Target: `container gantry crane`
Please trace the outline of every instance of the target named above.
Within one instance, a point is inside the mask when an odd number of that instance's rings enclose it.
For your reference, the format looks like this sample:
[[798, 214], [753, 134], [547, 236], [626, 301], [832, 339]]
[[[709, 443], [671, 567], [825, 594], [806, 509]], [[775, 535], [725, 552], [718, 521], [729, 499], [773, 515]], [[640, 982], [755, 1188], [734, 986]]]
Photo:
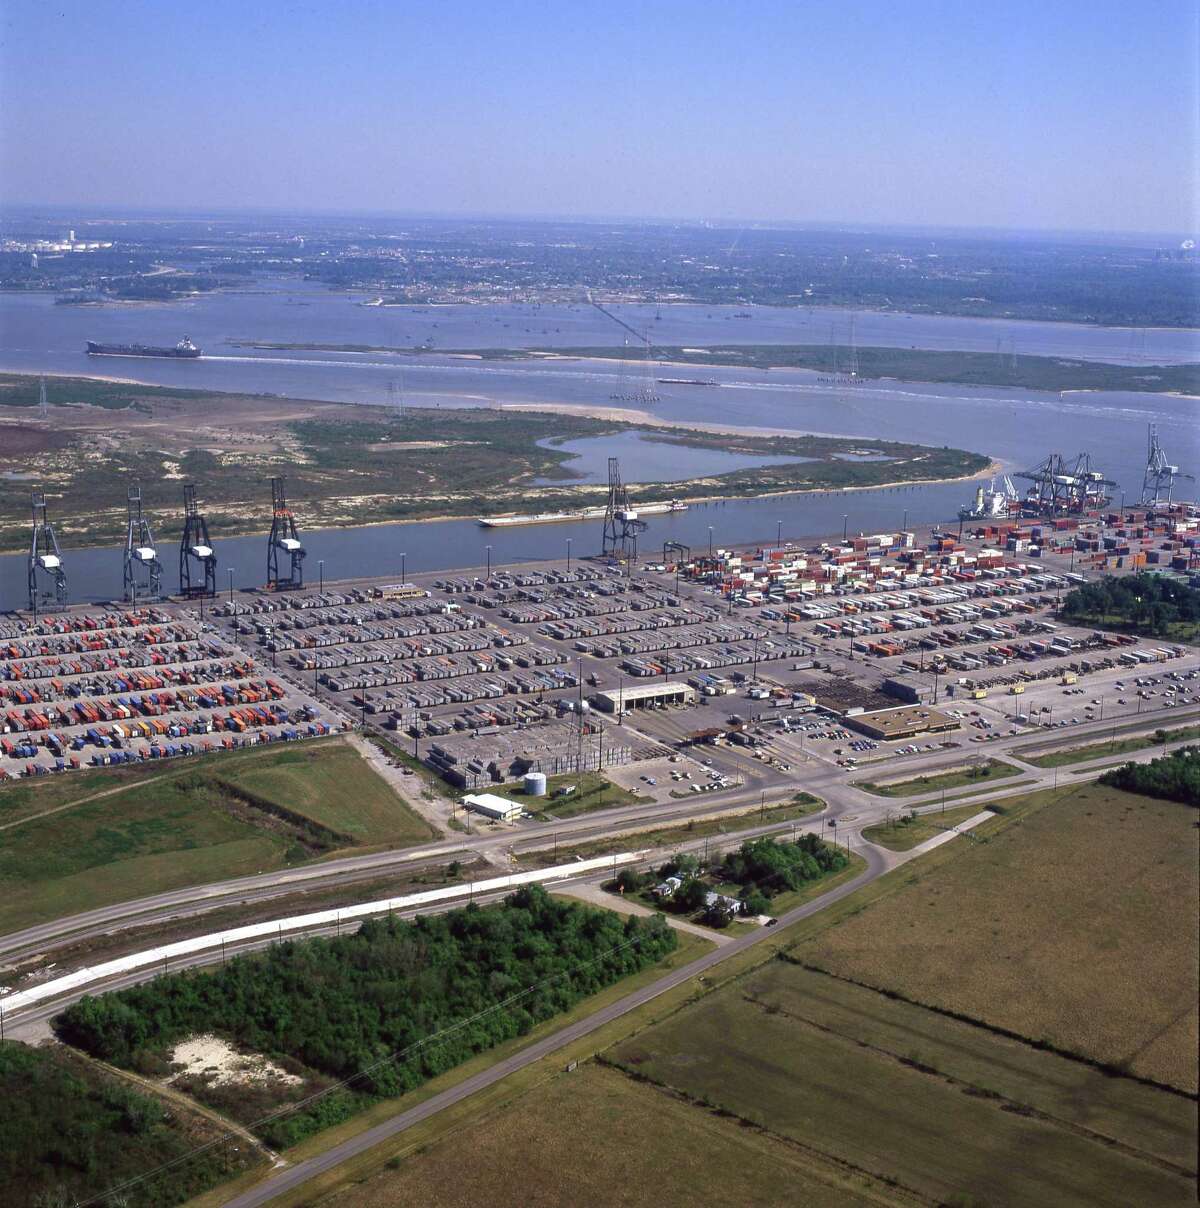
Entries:
[[[274, 591], [295, 590], [303, 588], [303, 562], [306, 556], [306, 552], [299, 538], [294, 516], [287, 503], [284, 477], [271, 477], [273, 519], [268, 543], [267, 568], [267, 588]], [[280, 554], [284, 555], [287, 576], [280, 576]]]
[[[62, 558], [53, 527], [49, 520], [45, 495], [35, 491], [31, 496], [31, 505], [33, 526], [28, 569], [29, 606], [36, 618], [39, 598], [52, 599], [60, 606], [65, 605], [68, 597], [67, 580]], [[52, 588], [39, 593], [39, 574], [50, 581]]]
[[216, 556], [209, 537], [206, 516], [198, 508], [195, 484], [186, 484], [184, 488], [184, 526], [181, 538], [179, 555], [180, 593], [185, 598], [213, 597], [216, 593]]
[[161, 594], [161, 563], [157, 556], [151, 525], [143, 511], [141, 485], [136, 483], [127, 489], [127, 531], [124, 555], [124, 585], [125, 599], [130, 603], [159, 598]]

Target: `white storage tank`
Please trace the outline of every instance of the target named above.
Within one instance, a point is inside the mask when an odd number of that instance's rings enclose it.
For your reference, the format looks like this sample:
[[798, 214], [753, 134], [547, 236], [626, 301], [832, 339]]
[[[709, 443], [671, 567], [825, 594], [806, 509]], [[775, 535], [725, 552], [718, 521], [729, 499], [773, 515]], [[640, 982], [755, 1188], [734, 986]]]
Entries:
[[526, 795], [539, 797], [547, 795], [547, 778], [544, 772], [530, 771], [524, 775], [524, 790]]

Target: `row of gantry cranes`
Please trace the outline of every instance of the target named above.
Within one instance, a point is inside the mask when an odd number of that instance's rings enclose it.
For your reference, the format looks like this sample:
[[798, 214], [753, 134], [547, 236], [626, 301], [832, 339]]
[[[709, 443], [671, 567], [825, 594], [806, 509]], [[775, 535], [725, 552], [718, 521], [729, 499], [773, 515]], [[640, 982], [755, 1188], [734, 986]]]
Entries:
[[[994, 480], [990, 489], [978, 488], [974, 503], [960, 510], [960, 519], [974, 519], [1014, 515], [1049, 518], [1098, 512], [1112, 501], [1112, 493], [1119, 485], [1093, 466], [1090, 454], [1080, 453], [1072, 460], [1056, 452], [1031, 469], [1005, 476], [998, 488]], [[1176, 483], [1183, 480], [1194, 481], [1194, 476], [1183, 472], [1180, 466], [1169, 462], [1154, 423], [1148, 426], [1147, 456], [1140, 499], [1141, 506], [1152, 507], [1172, 504]], [[1012, 477], [1031, 483], [1022, 496], [1013, 484]]]
[[[126, 535], [123, 554], [124, 598], [129, 604], [162, 599], [162, 566], [148, 514], [144, 511], [140, 483], [128, 487]], [[183, 525], [179, 548], [179, 596], [186, 599], [208, 599], [216, 595], [217, 556], [209, 534], [208, 519], [198, 504], [195, 484], [183, 486]], [[35, 492], [31, 498], [33, 527], [28, 566], [29, 607], [36, 617], [40, 604], [63, 606], [69, 602], [68, 582], [63, 558], [49, 514], [44, 494]], [[272, 520], [267, 549], [267, 589], [281, 591], [303, 588], [303, 565], [306, 554], [293, 513], [287, 503], [285, 477], [271, 477]]]

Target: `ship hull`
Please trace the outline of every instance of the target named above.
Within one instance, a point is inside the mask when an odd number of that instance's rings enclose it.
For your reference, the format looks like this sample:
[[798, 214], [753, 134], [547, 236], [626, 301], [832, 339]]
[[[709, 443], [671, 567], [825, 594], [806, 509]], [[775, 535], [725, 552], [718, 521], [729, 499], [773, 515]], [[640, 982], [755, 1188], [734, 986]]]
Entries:
[[86, 350], [88, 355], [99, 356], [130, 357], [148, 357], [178, 359], [198, 359], [201, 355], [201, 349], [158, 348], [150, 346], [132, 345], [107, 345], [88, 341]]

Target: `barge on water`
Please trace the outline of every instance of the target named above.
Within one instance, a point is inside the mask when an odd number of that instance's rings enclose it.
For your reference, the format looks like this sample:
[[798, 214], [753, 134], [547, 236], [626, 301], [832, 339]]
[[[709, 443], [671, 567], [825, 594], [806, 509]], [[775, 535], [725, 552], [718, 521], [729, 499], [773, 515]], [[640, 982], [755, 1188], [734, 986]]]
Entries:
[[[477, 522], [482, 528], [503, 528], [529, 525], [577, 521], [603, 518], [606, 512], [605, 506], [591, 506], [569, 511], [477, 517]], [[682, 512], [688, 509], [687, 504], [677, 500], [636, 504], [636, 510], [640, 515]]]

